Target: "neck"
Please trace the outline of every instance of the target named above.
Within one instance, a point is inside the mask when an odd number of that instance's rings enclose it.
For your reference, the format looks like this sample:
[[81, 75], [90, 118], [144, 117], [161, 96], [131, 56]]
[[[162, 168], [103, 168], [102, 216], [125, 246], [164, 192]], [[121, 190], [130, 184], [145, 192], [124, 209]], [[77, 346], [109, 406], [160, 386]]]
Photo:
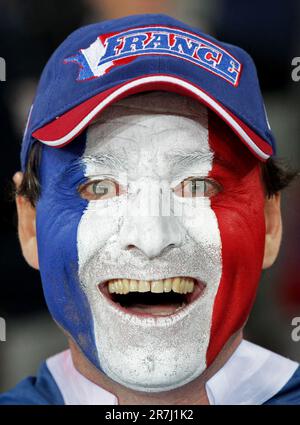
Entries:
[[73, 340], [69, 337], [69, 343], [71, 351], [73, 363], [78, 372], [97, 385], [116, 396], [120, 405], [143, 405], [205, 405], [209, 404], [205, 386], [207, 381], [224, 365], [239, 345], [242, 339], [242, 330], [240, 330], [229, 339], [211, 366], [208, 368], [197, 378], [191, 382], [183, 386], [173, 390], [154, 393], [149, 393], [134, 391], [123, 386], [112, 380], [103, 373], [97, 369], [87, 360]]

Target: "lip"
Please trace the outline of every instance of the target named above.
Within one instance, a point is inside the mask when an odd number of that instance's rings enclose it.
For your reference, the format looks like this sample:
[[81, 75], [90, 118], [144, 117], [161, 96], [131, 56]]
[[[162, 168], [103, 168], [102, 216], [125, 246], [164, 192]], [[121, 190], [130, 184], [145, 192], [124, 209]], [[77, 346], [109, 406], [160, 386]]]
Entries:
[[[128, 316], [135, 317], [142, 319], [158, 319], [175, 318], [184, 314], [188, 309], [192, 308], [194, 303], [200, 298], [202, 298], [206, 291], [206, 284], [197, 278], [184, 275], [186, 276], [171, 276], [168, 278], [181, 277], [185, 277], [192, 278], [195, 283], [193, 292], [184, 295], [186, 304], [181, 308], [177, 311], [170, 314], [154, 314], [135, 311], [134, 312], [127, 308], [123, 307], [118, 303], [113, 301], [110, 294], [108, 290], [108, 283], [111, 279], [104, 281], [100, 282], [97, 286], [99, 291], [110, 305], [115, 309], [120, 312]], [[129, 279], [131, 278], [125, 277], [121, 277], [125, 279]], [[122, 279], [118, 277], [114, 279]], [[164, 277], [165, 280], [169, 277]], [[152, 278], [147, 280], [152, 281]]]

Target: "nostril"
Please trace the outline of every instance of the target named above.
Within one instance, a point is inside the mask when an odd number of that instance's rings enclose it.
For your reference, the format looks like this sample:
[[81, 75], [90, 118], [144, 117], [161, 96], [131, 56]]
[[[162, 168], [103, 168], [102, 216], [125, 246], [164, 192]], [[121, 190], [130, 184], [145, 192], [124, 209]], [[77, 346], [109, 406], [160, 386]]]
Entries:
[[137, 247], [132, 244], [129, 245], [126, 247], [126, 250], [130, 250], [135, 248]]
[[166, 254], [170, 250], [176, 247], [176, 244], [172, 243], [173, 244], [170, 244], [164, 248], [163, 249], [161, 252], [161, 254]]

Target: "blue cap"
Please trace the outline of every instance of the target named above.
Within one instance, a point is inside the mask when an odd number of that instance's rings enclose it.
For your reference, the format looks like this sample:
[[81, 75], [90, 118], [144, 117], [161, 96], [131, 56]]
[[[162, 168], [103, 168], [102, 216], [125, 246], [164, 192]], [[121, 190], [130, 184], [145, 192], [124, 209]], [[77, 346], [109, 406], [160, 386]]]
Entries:
[[24, 169], [30, 148], [36, 139], [50, 146], [61, 147], [69, 143], [83, 131], [95, 117], [101, 113], [108, 105], [132, 94], [148, 91], [159, 90], [170, 91], [195, 98], [219, 115], [232, 129], [252, 152], [263, 162], [275, 153], [275, 141], [269, 126], [260, 89], [255, 66], [250, 56], [241, 48], [221, 42], [212, 37], [173, 18], [165, 15], [145, 14], [107, 21], [83, 27], [72, 33], [57, 49], [49, 60], [42, 74], [24, 133], [21, 156], [22, 168]]

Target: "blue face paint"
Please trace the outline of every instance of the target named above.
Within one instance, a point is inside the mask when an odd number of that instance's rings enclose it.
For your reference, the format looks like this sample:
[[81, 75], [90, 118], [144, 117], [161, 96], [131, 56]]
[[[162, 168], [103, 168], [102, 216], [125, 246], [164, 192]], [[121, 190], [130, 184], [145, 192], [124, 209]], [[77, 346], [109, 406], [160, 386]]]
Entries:
[[55, 321], [69, 333], [86, 356], [96, 367], [100, 367], [96, 350], [92, 318], [89, 304], [78, 279], [78, 264], [77, 233], [78, 225], [88, 202], [80, 197], [77, 188], [87, 179], [84, 175], [84, 166], [81, 162], [81, 156], [84, 151], [86, 142], [86, 131], [71, 144], [61, 149], [54, 149], [43, 145], [39, 176], [41, 187], [41, 195], [37, 205], [37, 233], [39, 264], [45, 298], [49, 309]]

